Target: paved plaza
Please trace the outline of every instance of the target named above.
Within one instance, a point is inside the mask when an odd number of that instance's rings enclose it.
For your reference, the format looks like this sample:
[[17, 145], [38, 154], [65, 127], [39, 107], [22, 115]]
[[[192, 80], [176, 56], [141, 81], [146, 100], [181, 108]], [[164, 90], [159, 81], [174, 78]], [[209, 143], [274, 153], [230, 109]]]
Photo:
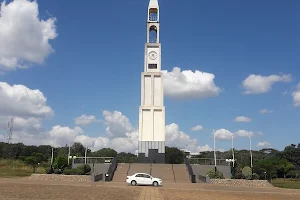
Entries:
[[142, 186], [129, 186], [124, 182], [88, 183], [84, 182], [50, 181], [36, 181], [28, 180], [25, 178], [14, 178], [10, 179], [0, 179], [0, 199], [11, 200], [21, 199], [24, 200], [57, 199], [62, 200], [70, 199], [75, 200], [84, 199], [91, 200], [95, 199], [100, 200], [180, 200], [212, 200], [216, 199], [231, 200], [250, 200], [254, 199], [267, 200], [289, 200], [300, 199], [300, 190], [296, 190], [275, 188], [260, 188], [232, 187], [215, 185], [203, 184], [193, 184], [189, 183], [181, 184], [177, 183], [171, 184], [166, 184], [162, 187]]

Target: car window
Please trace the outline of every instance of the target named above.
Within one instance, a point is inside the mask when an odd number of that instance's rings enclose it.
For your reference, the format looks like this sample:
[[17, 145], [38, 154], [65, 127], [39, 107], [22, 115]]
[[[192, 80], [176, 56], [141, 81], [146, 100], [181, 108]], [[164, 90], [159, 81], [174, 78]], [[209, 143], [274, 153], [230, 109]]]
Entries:
[[143, 174], [138, 174], [134, 177], [143, 177]]
[[144, 175], [144, 178], [152, 178], [148, 175]]

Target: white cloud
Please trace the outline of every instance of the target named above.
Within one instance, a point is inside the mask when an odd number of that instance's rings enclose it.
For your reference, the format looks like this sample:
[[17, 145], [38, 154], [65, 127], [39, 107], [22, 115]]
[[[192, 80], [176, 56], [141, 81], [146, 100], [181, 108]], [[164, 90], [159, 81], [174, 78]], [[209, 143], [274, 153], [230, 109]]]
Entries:
[[[47, 100], [41, 91], [37, 90], [33, 90], [23, 85], [10, 85], [4, 82], [0, 82], [0, 132], [6, 132], [9, 120], [13, 116], [13, 138], [18, 139], [30, 140], [31, 139], [35, 142], [32, 138], [36, 137], [40, 137], [40, 133], [44, 133], [44, 129], [42, 127], [42, 120], [46, 118], [54, 115], [54, 111], [47, 104]], [[26, 137], [22, 138], [23, 135], [26, 135]]]
[[259, 142], [257, 145], [258, 148], [263, 148], [261, 149], [266, 148], [270, 148], [271, 146], [271, 144], [270, 143], [265, 141], [266, 142]]
[[242, 84], [244, 88], [245, 89], [244, 94], [259, 94], [266, 93], [272, 90], [273, 83], [274, 84], [278, 82], [290, 82], [291, 80], [291, 75], [280, 75], [282, 76], [276, 75], [264, 76], [251, 74], [244, 80]]
[[47, 99], [40, 90], [34, 90], [30, 89], [23, 85], [15, 85], [11, 86], [5, 82], [0, 82], [0, 97], [1, 101], [0, 106], [0, 116], [8, 116], [31, 117], [35, 117], [37, 118], [51, 116], [55, 113], [47, 104]]
[[215, 134], [216, 139], [221, 140], [231, 140], [234, 135], [233, 133], [226, 129], [220, 129], [215, 131], [211, 134], [214, 136]]
[[296, 89], [292, 94], [294, 106], [298, 107], [299, 105], [300, 107], [300, 83], [299, 83]]
[[122, 114], [122, 113], [118, 111], [110, 112], [105, 110], [104, 112], [103, 110], [103, 115], [105, 119], [105, 124], [107, 125], [106, 129], [107, 133], [110, 137], [126, 137], [126, 133], [134, 131], [134, 128], [127, 117]]
[[84, 114], [82, 115], [81, 116], [74, 119], [76, 125], [82, 125], [82, 126], [97, 122], [98, 121], [94, 115], [90, 115], [90, 116]]
[[250, 122], [253, 120], [251, 118], [243, 116], [240, 116], [236, 117], [234, 121], [237, 122]]
[[220, 93], [221, 89], [215, 85], [214, 81], [215, 75], [210, 73], [202, 72], [198, 70], [194, 72], [190, 70], [185, 70], [181, 71], [180, 67], [174, 67], [172, 71], [168, 72], [167, 70], [163, 70], [164, 78], [164, 95], [179, 99], [200, 99], [217, 96]]
[[203, 126], [201, 125], [196, 125], [194, 128], [193, 126], [191, 130], [194, 131], [199, 131], [203, 130]]
[[235, 136], [236, 135], [240, 137], [247, 137], [252, 136], [250, 137], [254, 136], [254, 132], [250, 131], [242, 130], [237, 130], [239, 131], [235, 132]]
[[51, 17], [46, 20], [39, 20], [39, 13], [37, 1], [25, 0], [15, 0], [7, 4], [6, 1], [1, 2], [0, 13], [0, 71], [14, 70], [18, 68], [27, 68], [31, 63], [43, 64], [46, 57], [47, 57], [54, 51], [48, 41], [55, 39], [57, 36], [55, 24], [56, 18]]
[[166, 145], [170, 147], [177, 147], [180, 149], [186, 149], [192, 152], [192, 153], [197, 152], [205, 151], [211, 149], [208, 145], [200, 146], [199, 147], [197, 139], [191, 139], [190, 136], [185, 133], [181, 131], [178, 125], [174, 123], [171, 124], [166, 126], [166, 136], [167, 140], [166, 141]]
[[260, 113], [263, 114], [269, 114], [273, 112], [273, 111], [267, 109], [264, 109], [260, 110]]

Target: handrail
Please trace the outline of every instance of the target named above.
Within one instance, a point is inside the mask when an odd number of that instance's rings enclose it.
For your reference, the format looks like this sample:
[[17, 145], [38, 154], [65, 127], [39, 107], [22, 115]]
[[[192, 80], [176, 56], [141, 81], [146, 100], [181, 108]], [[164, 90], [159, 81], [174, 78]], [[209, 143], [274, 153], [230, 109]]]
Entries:
[[184, 161], [188, 171], [191, 183], [195, 183], [195, 173], [194, 175], [193, 170], [189, 162], [189, 159], [187, 158], [185, 158]]
[[[189, 158], [189, 163], [191, 164], [206, 165], [215, 165], [215, 160], [212, 158]], [[229, 163], [225, 161], [227, 160], [225, 159], [216, 159], [216, 163], [217, 165], [221, 165], [225, 166], [229, 165]]]
[[108, 181], [111, 181], [112, 180], [117, 167], [117, 162], [116, 158], [114, 158], [110, 166], [109, 167], [107, 175], [108, 173]]

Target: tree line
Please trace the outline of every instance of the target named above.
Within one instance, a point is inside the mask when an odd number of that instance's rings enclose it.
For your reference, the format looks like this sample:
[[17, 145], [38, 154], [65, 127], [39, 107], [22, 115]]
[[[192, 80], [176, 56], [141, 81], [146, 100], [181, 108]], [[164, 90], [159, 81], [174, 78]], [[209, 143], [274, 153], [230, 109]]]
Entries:
[[[270, 179], [277, 178], [300, 178], [300, 142], [297, 146], [295, 143], [285, 147], [283, 151], [280, 151], [272, 148], [268, 148], [262, 149], [258, 151], [252, 151], [253, 163], [252, 173], [254, 173], [258, 175], [261, 180], [266, 178]], [[234, 150], [235, 158], [235, 162], [234, 169], [232, 163], [231, 163], [233, 175], [237, 178], [241, 178], [243, 169], [251, 167], [251, 159], [249, 150]], [[232, 159], [232, 149], [224, 152], [216, 152], [217, 159]], [[214, 152], [201, 152], [200, 154], [192, 157], [193, 158], [204, 158], [208, 159], [214, 158]]]
[[[264, 149], [257, 151], [252, 151], [253, 163], [252, 173], [256, 173], [261, 179], [268, 178], [300, 177], [300, 142], [298, 145], [292, 144], [286, 147], [281, 151], [271, 148]], [[22, 160], [28, 163], [43, 163], [50, 166], [52, 154], [52, 147], [49, 145], [42, 145], [38, 146], [30, 145], [25, 145], [21, 143], [11, 144], [1, 142], [0, 145], [0, 159]], [[104, 148], [92, 152], [91, 149], [87, 149], [87, 157], [115, 157], [119, 163], [133, 163], [137, 162], [137, 156], [134, 154], [126, 152], [118, 152], [111, 148]], [[242, 170], [246, 167], [250, 167], [250, 154], [248, 150], [235, 150], [234, 148], [236, 162], [235, 162], [234, 168], [232, 164], [233, 175], [237, 177], [241, 176]], [[166, 163], [171, 164], [179, 164], [184, 162], [184, 158], [189, 155], [187, 153], [182, 151], [175, 147], [166, 147]], [[63, 147], [54, 148], [53, 154], [54, 159], [56, 158], [57, 163], [65, 163], [65, 159], [67, 159], [69, 148], [67, 145]], [[71, 147], [71, 156], [84, 157], [86, 149], [81, 143], [74, 143]], [[212, 159], [214, 158], [214, 152], [208, 151], [191, 156], [191, 158]], [[232, 149], [229, 150], [224, 152], [216, 152], [217, 159], [232, 159]]]

